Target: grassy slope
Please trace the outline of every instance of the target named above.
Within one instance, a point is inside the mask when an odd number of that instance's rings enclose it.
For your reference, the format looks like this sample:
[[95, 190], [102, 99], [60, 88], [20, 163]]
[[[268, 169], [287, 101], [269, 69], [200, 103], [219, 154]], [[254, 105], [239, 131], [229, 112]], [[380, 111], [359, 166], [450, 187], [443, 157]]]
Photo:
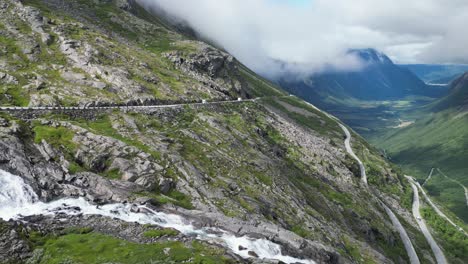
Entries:
[[[468, 115], [463, 115], [453, 109], [449, 109], [441, 112], [420, 115], [424, 116], [414, 124], [408, 127], [401, 129], [392, 129], [382, 136], [372, 139], [379, 147], [385, 149], [387, 153], [392, 159], [392, 161], [401, 165], [406, 171], [422, 181], [427, 177], [430, 169], [434, 167], [439, 168], [450, 177], [459, 181], [466, 186], [468, 185], [468, 179], [466, 176], [466, 161], [468, 158], [468, 139], [466, 136], [468, 129]], [[431, 196], [435, 197], [439, 201], [444, 204], [466, 222], [468, 222], [468, 210], [466, 210], [466, 203], [463, 188], [456, 184], [447, 180], [443, 175], [435, 174], [426, 186]]]
[[223, 257], [224, 250], [217, 248], [198, 242], [189, 243], [185, 244], [180, 242], [161, 242], [149, 244], [140, 244], [134, 243], [93, 232], [89, 233], [85, 232], [74, 232], [66, 234], [45, 237], [35, 234], [32, 240], [34, 247], [43, 250], [43, 254], [38, 263], [50, 264], [57, 263], [81, 263], [85, 264], [102, 263], [179, 263], [183, 262], [212, 264], [217, 263], [235, 263]]
[[[422, 181], [427, 177], [430, 169], [434, 167], [439, 168], [449, 176], [459, 181], [466, 186], [468, 185], [468, 179], [466, 176], [466, 161], [468, 157], [468, 139], [465, 132], [468, 131], [468, 115], [456, 118], [457, 114], [452, 111], [445, 111], [443, 112], [429, 115], [406, 128], [402, 129], [392, 129], [385, 135], [379, 138], [372, 140], [380, 147], [386, 150], [387, 154], [392, 157], [392, 161], [402, 165], [406, 171]], [[432, 196], [447, 206], [466, 222], [468, 222], [468, 213], [463, 189], [459, 186], [448, 181], [441, 175], [435, 174], [430, 182], [428, 182], [427, 188]]]

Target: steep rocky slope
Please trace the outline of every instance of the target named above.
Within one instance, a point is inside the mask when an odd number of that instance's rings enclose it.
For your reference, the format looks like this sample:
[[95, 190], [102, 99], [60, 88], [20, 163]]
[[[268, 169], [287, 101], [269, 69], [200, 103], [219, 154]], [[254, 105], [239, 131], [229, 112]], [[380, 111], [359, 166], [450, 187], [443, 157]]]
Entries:
[[[383, 200], [397, 215], [409, 234], [422, 262], [433, 263], [433, 258], [410, 213], [411, 190], [400, 171], [387, 162], [369, 145], [357, 135], [353, 135], [352, 147], [366, 167], [371, 191], [360, 185], [359, 165], [345, 152], [343, 132], [336, 121], [308, 104], [283, 92], [250, 71], [228, 54], [206, 44], [183, 37], [130, 1], [62, 1], [58, 0], [24, 1], [7, 0], [0, 3], [1, 101], [3, 105], [66, 105], [149, 104], [179, 101], [223, 100], [241, 97], [260, 97], [258, 101], [233, 104], [187, 106], [167, 109], [51, 111], [47, 113], [21, 111], [1, 114], [0, 122], [0, 169], [21, 177], [31, 187], [43, 203], [66, 197], [83, 197], [98, 208], [107, 203], [145, 204], [153, 210], [178, 215], [197, 228], [215, 227], [240, 237], [261, 238], [280, 244], [282, 255], [324, 263], [406, 263], [408, 258], [401, 241], [379, 200]], [[254, 251], [244, 258], [234, 252], [244, 250], [242, 245], [234, 250], [216, 240], [211, 241], [154, 225], [143, 225], [109, 217], [82, 214], [68, 215], [62, 213], [51, 216], [29, 216], [20, 220], [0, 221], [0, 262], [9, 263], [100, 263], [104, 262], [139, 263], [278, 263], [278, 261], [258, 259]]]

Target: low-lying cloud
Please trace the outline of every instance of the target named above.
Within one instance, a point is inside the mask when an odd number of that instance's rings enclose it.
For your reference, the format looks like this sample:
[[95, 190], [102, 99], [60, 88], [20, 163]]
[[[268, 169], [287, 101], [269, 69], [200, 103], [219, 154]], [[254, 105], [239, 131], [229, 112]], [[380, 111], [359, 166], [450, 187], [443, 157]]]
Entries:
[[214, 42], [235, 56], [249, 67], [261, 73], [271, 75], [286, 71], [309, 73], [322, 71], [327, 69], [340, 70], [359, 69], [362, 65], [358, 59], [347, 53], [348, 49], [375, 48], [386, 53], [398, 63], [468, 63], [468, 35], [465, 28], [468, 23], [468, 0], [330, 0], [152, 0], [137, 0], [148, 7], [161, 9], [176, 18], [187, 23], [202, 37]]

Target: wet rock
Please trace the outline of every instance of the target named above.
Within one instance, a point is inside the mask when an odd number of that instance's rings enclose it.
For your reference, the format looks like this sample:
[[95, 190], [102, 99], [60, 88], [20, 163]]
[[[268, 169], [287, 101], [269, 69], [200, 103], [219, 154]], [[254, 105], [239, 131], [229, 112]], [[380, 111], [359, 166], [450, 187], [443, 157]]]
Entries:
[[259, 257], [258, 254], [253, 251], [248, 251], [248, 255], [253, 257], [258, 258]]

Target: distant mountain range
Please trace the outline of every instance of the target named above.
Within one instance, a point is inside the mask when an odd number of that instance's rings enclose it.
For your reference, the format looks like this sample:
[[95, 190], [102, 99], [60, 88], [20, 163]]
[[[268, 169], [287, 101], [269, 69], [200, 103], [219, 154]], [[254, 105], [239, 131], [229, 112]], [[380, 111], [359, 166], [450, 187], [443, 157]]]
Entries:
[[394, 64], [390, 58], [384, 54], [373, 49], [349, 50], [349, 52], [358, 56], [365, 64], [364, 69], [358, 71], [342, 72], [329, 72], [312, 75], [306, 78], [299, 79], [295, 78], [282, 78], [279, 82], [281, 86], [287, 89], [291, 92], [309, 101], [320, 105], [326, 108], [328, 104], [344, 100], [362, 100], [367, 101], [394, 100], [403, 98], [413, 95], [436, 97], [442, 96], [445, 90], [427, 85], [407, 68]]
[[364, 63], [365, 67], [358, 71], [339, 72], [331, 71], [299, 78], [292, 76], [274, 81], [291, 93], [300, 97], [337, 116], [363, 135], [370, 134], [389, 125], [398, 125], [400, 117], [399, 113], [405, 108], [410, 108], [423, 105], [447, 94], [447, 87], [438, 85], [428, 85], [408, 69], [395, 64], [388, 56], [374, 49], [362, 49], [358, 50], [350, 50], [349, 53], [356, 55]]
[[468, 64], [408, 64], [406, 65], [399, 65], [402, 67], [408, 69], [416, 75], [422, 80], [427, 83], [440, 84], [447, 84], [461, 76], [464, 72], [468, 71]]

